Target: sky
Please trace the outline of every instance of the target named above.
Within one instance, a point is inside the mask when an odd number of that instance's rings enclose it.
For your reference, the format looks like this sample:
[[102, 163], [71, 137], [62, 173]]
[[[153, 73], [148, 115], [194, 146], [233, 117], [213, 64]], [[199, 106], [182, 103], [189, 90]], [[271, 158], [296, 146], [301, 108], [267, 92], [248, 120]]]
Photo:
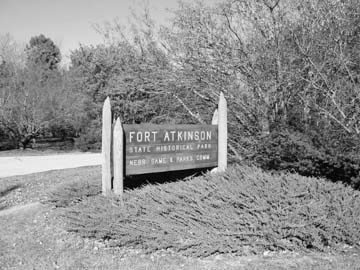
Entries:
[[[139, 13], [143, 8], [145, 0], [0, 0], [0, 35], [8, 33], [17, 41], [21, 43], [28, 43], [31, 37], [42, 34], [52, 39], [59, 47], [65, 61], [71, 50], [78, 48], [80, 43], [84, 45], [97, 44], [103, 41], [102, 36], [95, 31], [93, 26], [96, 24], [101, 24], [106, 21], [111, 21], [116, 18], [126, 25], [131, 15], [132, 10]], [[177, 0], [147, 0], [153, 18], [159, 23], [166, 23], [169, 14], [167, 9], [175, 9], [178, 5]], [[206, 3], [212, 3], [219, 0], [207, 0]]]

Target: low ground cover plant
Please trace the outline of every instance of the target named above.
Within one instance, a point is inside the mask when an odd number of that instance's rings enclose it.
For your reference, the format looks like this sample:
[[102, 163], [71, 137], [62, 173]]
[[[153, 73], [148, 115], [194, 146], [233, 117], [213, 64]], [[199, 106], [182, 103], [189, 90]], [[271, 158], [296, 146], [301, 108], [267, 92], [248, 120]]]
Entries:
[[233, 166], [224, 174], [208, 174], [183, 181], [145, 186], [125, 192], [123, 206], [118, 197], [104, 197], [99, 195], [100, 187], [87, 182], [84, 186], [75, 183], [61, 186], [61, 192], [53, 191], [50, 196], [51, 202], [62, 208], [61, 212], [66, 221], [67, 229], [80, 235], [105, 241], [108, 245], [138, 248], [151, 252], [158, 250], [169, 249], [185, 255], [200, 257], [216, 254], [229, 253], [240, 255], [262, 252], [266, 250], [279, 251], [283, 250], [298, 251], [310, 250], [325, 251], [343, 245], [360, 246], [360, 192], [339, 183], [332, 183], [323, 179], [309, 178], [293, 174], [271, 174], [254, 167]]

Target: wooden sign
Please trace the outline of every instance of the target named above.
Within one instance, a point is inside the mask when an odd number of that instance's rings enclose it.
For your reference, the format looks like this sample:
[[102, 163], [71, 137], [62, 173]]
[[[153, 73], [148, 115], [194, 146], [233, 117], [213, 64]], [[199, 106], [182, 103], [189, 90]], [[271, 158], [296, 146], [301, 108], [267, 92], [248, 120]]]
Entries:
[[159, 172], [200, 168], [213, 167], [217, 167], [218, 143], [217, 126], [213, 125], [148, 125], [124, 125], [125, 141], [125, 171], [126, 175], [130, 175]]
[[217, 167], [215, 171], [222, 172], [227, 168], [227, 104], [222, 91], [219, 97], [218, 109], [214, 113], [211, 125], [152, 125], [148, 124], [138, 125], [123, 125], [118, 117], [113, 126], [111, 123], [111, 106], [109, 97], [104, 103], [103, 113], [102, 148], [102, 191], [105, 196], [109, 194], [112, 187], [116, 194], [121, 197], [123, 193], [123, 181], [124, 175], [132, 175], [170, 171], [213, 167]]

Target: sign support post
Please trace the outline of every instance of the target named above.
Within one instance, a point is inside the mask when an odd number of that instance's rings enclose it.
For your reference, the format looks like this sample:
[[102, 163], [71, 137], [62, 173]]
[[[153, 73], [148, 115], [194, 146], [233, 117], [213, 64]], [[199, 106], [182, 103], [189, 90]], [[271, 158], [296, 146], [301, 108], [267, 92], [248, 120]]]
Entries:
[[119, 117], [116, 121], [115, 124], [113, 134], [113, 160], [114, 168], [113, 185], [114, 193], [120, 195], [121, 199], [123, 195], [123, 189], [124, 167], [124, 142], [123, 138], [124, 138], [123, 128]]
[[111, 191], [111, 106], [109, 97], [107, 97], [105, 101], [103, 106], [102, 123], [102, 194], [105, 196], [109, 195]]
[[223, 92], [221, 92], [220, 95], [218, 107], [218, 172], [224, 172], [227, 167], [227, 141], [228, 137], [227, 122], [227, 103], [225, 98]]

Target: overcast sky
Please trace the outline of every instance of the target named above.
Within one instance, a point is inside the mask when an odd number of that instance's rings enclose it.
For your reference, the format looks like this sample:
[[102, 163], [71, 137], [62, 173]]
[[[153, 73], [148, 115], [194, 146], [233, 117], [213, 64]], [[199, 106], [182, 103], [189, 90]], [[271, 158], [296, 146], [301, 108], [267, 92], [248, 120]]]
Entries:
[[[92, 26], [97, 23], [101, 23], [117, 18], [126, 25], [131, 14], [131, 8], [137, 11], [141, 10], [144, 5], [144, 0], [0, 0], [0, 34], [10, 33], [16, 40], [24, 43], [28, 43], [31, 37], [36, 35], [43, 34], [53, 40], [60, 48], [63, 56], [68, 55], [70, 50], [79, 47], [79, 43], [84, 44], [97, 44], [102, 41], [102, 37], [94, 30]], [[154, 19], [161, 23], [165, 23], [168, 16], [166, 9], [173, 9], [177, 7], [177, 0], [148, 0], [149, 6]], [[219, 0], [207, 0], [206, 3], [212, 3]]]

